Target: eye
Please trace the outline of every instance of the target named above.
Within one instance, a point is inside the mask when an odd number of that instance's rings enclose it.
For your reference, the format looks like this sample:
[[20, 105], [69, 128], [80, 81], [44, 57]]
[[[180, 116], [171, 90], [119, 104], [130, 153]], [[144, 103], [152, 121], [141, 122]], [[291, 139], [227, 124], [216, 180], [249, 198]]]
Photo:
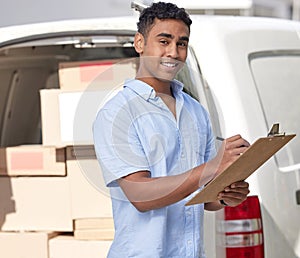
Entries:
[[168, 41], [164, 39], [161, 39], [160, 42], [162, 45], [167, 45], [168, 43]]
[[188, 44], [188, 43], [184, 41], [181, 41], [177, 43], [178, 48], [179, 47], [186, 48]]

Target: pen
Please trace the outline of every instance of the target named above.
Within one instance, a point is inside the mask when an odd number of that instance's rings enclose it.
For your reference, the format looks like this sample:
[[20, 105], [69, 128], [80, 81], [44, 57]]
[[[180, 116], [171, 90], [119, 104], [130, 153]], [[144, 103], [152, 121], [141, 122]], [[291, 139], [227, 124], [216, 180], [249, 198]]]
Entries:
[[217, 135], [216, 140], [222, 141], [226, 140], [223, 138], [218, 136]]
[[[225, 138], [218, 136], [216, 136], [216, 140], [223, 141], [225, 140]], [[247, 147], [245, 145], [241, 145], [240, 147]]]

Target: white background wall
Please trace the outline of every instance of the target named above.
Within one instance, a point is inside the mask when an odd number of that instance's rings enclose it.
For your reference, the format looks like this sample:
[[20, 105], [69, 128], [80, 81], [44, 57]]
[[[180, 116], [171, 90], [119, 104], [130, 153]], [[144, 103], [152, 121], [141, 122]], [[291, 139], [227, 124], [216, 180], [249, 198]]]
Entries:
[[0, 0], [0, 27], [11, 25], [31, 23], [36, 22], [83, 18], [91, 18], [115, 16], [132, 14], [130, 6], [131, 0]]

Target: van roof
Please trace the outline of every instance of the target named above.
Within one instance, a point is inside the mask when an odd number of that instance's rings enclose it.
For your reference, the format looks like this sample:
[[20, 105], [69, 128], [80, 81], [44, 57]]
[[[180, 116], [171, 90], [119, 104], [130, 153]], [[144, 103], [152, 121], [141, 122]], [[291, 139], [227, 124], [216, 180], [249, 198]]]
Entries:
[[[92, 31], [106, 35], [134, 35], [137, 29], [136, 24], [137, 20], [137, 16], [128, 16], [124, 17], [103, 18], [93, 19], [86, 19], [70, 20], [49, 22], [12, 26], [0, 28], [0, 47], [1, 47], [15, 43], [19, 43], [17, 39], [26, 39], [30, 40], [39, 39], [39, 37], [59, 36], [67, 33], [72, 34], [88, 32]], [[196, 26], [200, 23], [214, 27], [230, 28], [230, 31], [235, 30], [242, 30], [246, 27], [249, 29], [277, 28], [278, 29], [282, 28], [296, 30], [299, 36], [300, 36], [299, 22], [273, 18], [257, 17], [235, 16], [219, 16], [215, 15], [211, 16], [207, 15], [192, 15], [193, 25], [191, 26]]]
[[131, 34], [135, 33], [136, 29], [136, 25], [137, 19], [133, 16], [126, 17], [101, 18], [95, 19], [87, 19], [69, 20], [37, 23], [22, 25], [12, 26], [0, 28], [0, 46], [4, 42], [12, 41], [16, 39], [29, 37], [41, 35], [46, 35], [57, 34], [67, 32], [73, 33], [78, 32], [91, 31], [106, 32], [111, 31], [116, 32], [120, 32], [120, 34]]

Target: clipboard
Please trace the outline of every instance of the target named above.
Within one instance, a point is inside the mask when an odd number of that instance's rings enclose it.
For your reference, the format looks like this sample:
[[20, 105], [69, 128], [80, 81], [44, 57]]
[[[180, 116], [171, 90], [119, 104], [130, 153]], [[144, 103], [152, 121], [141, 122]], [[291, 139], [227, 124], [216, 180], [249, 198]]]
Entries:
[[213, 202], [217, 200], [217, 195], [221, 192], [228, 186], [235, 182], [244, 180], [250, 176], [254, 172], [278, 151], [284, 146], [292, 139], [297, 135], [293, 134], [288, 135], [271, 132], [273, 128], [279, 124], [274, 124], [270, 132], [267, 137], [263, 137], [256, 140], [239, 158], [220, 174], [211, 181], [197, 194], [189, 201], [185, 204], [186, 206], [191, 205], [208, 202]]

